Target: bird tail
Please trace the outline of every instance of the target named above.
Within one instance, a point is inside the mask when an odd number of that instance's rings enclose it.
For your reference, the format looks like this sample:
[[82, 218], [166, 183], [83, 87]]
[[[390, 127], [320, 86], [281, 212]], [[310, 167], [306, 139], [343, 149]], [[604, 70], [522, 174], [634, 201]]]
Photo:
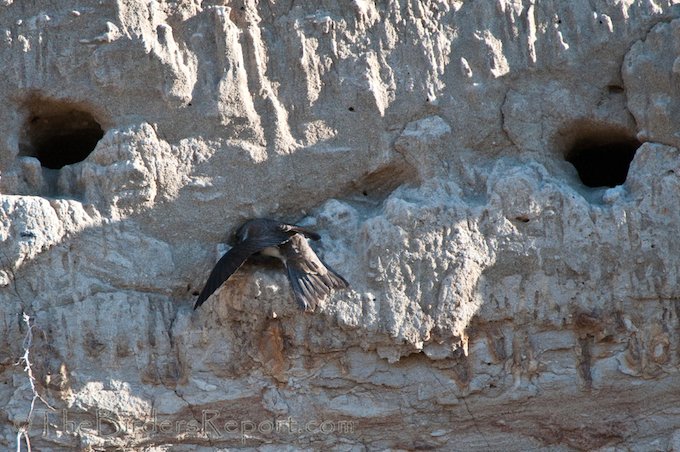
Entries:
[[305, 311], [312, 311], [316, 309], [318, 302], [322, 300], [329, 294], [332, 289], [343, 289], [349, 287], [349, 283], [329, 266], [323, 263], [329, 271], [324, 274], [312, 273], [307, 273], [299, 269], [292, 266], [287, 266], [288, 275], [296, 301], [300, 310]]

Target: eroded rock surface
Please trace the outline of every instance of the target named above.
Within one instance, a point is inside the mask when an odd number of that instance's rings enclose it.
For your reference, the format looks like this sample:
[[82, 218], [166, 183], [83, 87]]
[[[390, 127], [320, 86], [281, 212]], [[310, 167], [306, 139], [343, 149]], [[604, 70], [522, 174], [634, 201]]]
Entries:
[[[0, 0], [0, 192], [0, 445], [16, 449], [18, 427], [26, 427], [33, 448], [44, 450], [277, 450], [448, 450], [680, 451], [679, 384], [680, 155], [679, 148], [680, 7], [675, 1], [515, 2], [282, 2], [139, 1], [26, 3]], [[324, 239], [314, 245], [320, 256], [351, 283], [351, 289], [332, 294], [313, 314], [298, 312], [281, 265], [247, 263], [197, 311], [192, 310], [196, 295], [238, 224], [262, 215], [317, 229]], [[30, 426], [24, 426], [34, 395], [21, 358], [27, 347], [38, 394]]]

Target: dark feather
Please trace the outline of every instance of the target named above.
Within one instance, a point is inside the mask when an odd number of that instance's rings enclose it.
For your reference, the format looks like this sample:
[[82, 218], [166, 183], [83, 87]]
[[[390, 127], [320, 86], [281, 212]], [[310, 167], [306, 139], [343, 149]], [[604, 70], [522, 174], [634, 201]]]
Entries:
[[277, 246], [289, 239], [285, 236], [271, 237], [251, 237], [237, 244], [232, 248], [220, 259], [211, 272], [205, 285], [196, 302], [194, 309], [200, 306], [251, 256], [265, 248], [272, 246]]
[[289, 279], [299, 308], [304, 311], [316, 309], [318, 302], [322, 300], [334, 289], [340, 289], [349, 287], [348, 282], [320, 260], [309, 246], [305, 242], [303, 238], [297, 239], [293, 238], [281, 246], [287, 259], [286, 264]]
[[278, 229], [285, 233], [297, 233], [301, 234], [310, 239], [317, 241], [321, 239], [321, 236], [316, 232], [306, 228], [295, 225], [287, 224], [281, 224]]
[[206, 283], [195, 304], [195, 309], [202, 305], [250, 256], [269, 247], [277, 247], [286, 266], [290, 282], [297, 304], [301, 310], [314, 310], [320, 300], [324, 299], [333, 289], [341, 289], [349, 287], [347, 281], [320, 260], [304, 238], [319, 240], [321, 236], [310, 229], [269, 219], [259, 219], [249, 220], [239, 228], [235, 234], [238, 243], [223, 256], [214, 267]]

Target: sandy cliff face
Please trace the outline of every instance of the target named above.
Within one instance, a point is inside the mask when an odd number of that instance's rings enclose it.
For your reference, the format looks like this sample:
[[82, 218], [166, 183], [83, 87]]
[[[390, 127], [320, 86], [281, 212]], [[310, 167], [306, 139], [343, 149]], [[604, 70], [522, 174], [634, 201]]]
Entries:
[[[675, 1], [343, 1], [328, 2], [104, 1], [31, 2], [0, 0], [0, 389], [0, 445], [16, 449], [17, 429], [24, 424], [33, 447], [42, 450], [220, 450], [297, 451], [439, 450], [680, 451], [680, 345], [680, 207], [680, 4]], [[192, 310], [195, 297], [232, 232], [246, 219], [262, 216], [306, 225], [323, 235], [316, 252], [351, 283], [351, 290], [335, 293], [313, 313], [298, 312], [281, 265], [245, 265], [199, 311]], [[28, 347], [36, 390], [55, 411], [36, 400], [31, 426], [25, 426], [33, 394], [23, 363], [15, 365]], [[31, 345], [22, 312], [31, 316]]]

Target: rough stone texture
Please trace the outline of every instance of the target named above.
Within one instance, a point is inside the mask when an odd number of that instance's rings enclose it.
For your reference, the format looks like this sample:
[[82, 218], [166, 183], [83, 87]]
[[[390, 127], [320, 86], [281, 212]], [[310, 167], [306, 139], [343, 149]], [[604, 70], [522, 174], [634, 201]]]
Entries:
[[[680, 290], [678, 284], [680, 257], [680, 5], [668, 0], [630, 1], [339, 1], [313, 2], [114, 1], [0, 2], [0, 349], [0, 446], [16, 449], [16, 429], [27, 416], [33, 394], [23, 364], [26, 312], [36, 324], [29, 352], [37, 390], [57, 411], [37, 401], [28, 437], [37, 450], [256, 451], [550, 450], [680, 451]], [[299, 313], [280, 265], [245, 265], [199, 311], [192, 311], [195, 296], [235, 227], [257, 215], [303, 224], [321, 232], [318, 254], [352, 284], [351, 290], [335, 293], [313, 313]], [[43, 168], [36, 130], [55, 118], [86, 117], [92, 116], [105, 132], [85, 161], [54, 169]], [[624, 185], [587, 188], [567, 159], [586, 142], [596, 146], [639, 141]], [[66, 145], [48, 152], [71, 152]]]

